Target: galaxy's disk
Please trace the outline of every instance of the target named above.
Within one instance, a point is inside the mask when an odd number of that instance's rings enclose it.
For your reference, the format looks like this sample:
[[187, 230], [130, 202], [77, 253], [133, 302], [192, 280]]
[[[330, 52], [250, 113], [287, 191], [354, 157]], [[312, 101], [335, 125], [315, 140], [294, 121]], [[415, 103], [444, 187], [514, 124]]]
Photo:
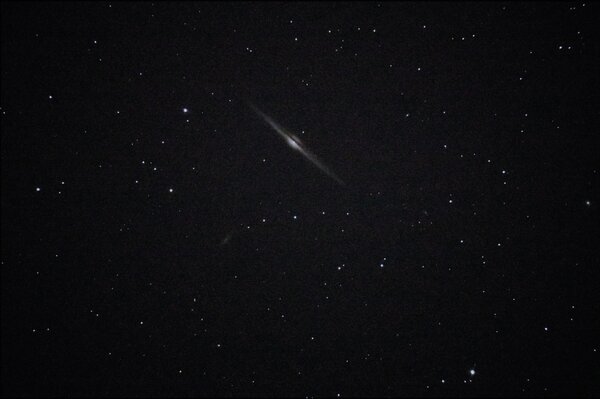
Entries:
[[291, 148], [299, 152], [315, 166], [342, 186], [346, 184], [328, 167], [314, 154], [305, 146], [299, 138], [281, 126], [269, 116], [250, 103], [248, 104], [254, 111], [258, 115], [282, 137], [288, 145]]

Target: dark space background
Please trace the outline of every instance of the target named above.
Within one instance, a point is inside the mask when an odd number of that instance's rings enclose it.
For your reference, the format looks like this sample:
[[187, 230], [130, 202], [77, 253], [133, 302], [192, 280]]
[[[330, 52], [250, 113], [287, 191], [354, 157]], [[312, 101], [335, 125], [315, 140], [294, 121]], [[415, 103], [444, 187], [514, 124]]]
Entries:
[[[600, 392], [599, 197], [598, 82], [598, 3], [374, 3], [209, 3], [3, 2], [1, 6], [1, 360], [2, 396], [343, 396], [598, 396]], [[295, 134], [347, 184], [339, 185], [292, 149], [246, 105], [249, 101]]]

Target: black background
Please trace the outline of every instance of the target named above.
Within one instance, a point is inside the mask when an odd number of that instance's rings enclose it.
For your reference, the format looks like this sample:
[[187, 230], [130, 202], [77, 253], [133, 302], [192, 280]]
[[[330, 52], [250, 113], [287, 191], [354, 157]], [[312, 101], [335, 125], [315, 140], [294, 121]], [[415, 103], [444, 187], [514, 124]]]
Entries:
[[[1, 73], [2, 251], [2, 395], [379, 396], [543, 396], [600, 394], [598, 276], [598, 43], [593, 33], [598, 20], [597, 3], [119, 3], [2, 3]], [[292, 150], [246, 105], [248, 100], [302, 139], [347, 184], [339, 185]]]

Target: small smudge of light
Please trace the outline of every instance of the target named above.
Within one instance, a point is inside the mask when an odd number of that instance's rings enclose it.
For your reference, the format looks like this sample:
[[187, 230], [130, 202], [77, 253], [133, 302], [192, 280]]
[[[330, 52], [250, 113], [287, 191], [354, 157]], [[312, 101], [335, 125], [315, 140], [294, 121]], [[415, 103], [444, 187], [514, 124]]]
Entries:
[[36, 191], [39, 192], [41, 191], [41, 188], [40, 187], [36, 187]]
[[548, 327], [544, 327], [544, 331], [548, 332], [546, 331], [548, 331]]
[[470, 369], [472, 370], [469, 370], [469, 374], [472, 376], [476, 375], [475, 374], [475, 370], [474, 369]]
[[293, 219], [296, 220], [297, 218], [296, 214], [295, 216], [294, 214]]
[[49, 99], [53, 99], [53, 96], [51, 95], [49, 95]]
[[183, 110], [183, 113], [188, 113], [189, 109], [188, 111], [188, 108], [183, 108], [182, 112]]
[[444, 384], [445, 383], [445, 379], [443, 379], [440, 381]]
[[588, 207], [591, 206], [591, 201], [587, 200], [586, 199], [585, 203]]
[[380, 268], [383, 268], [384, 266], [384, 265], [382, 262], [380, 265]]
[[169, 192], [172, 193], [173, 193], [173, 189], [171, 188], [169, 188]]

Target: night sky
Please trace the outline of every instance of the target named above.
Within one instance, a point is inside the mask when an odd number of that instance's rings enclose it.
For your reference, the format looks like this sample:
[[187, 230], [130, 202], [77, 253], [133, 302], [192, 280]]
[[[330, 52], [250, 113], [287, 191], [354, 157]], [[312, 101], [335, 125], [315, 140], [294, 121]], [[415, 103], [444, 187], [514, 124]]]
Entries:
[[598, 3], [282, 3], [42, 3], [24, 2], [1, 4], [1, 373], [3, 395], [196, 396], [519, 396], [600, 395], [599, 110], [599, 43], [593, 33], [599, 21]]

